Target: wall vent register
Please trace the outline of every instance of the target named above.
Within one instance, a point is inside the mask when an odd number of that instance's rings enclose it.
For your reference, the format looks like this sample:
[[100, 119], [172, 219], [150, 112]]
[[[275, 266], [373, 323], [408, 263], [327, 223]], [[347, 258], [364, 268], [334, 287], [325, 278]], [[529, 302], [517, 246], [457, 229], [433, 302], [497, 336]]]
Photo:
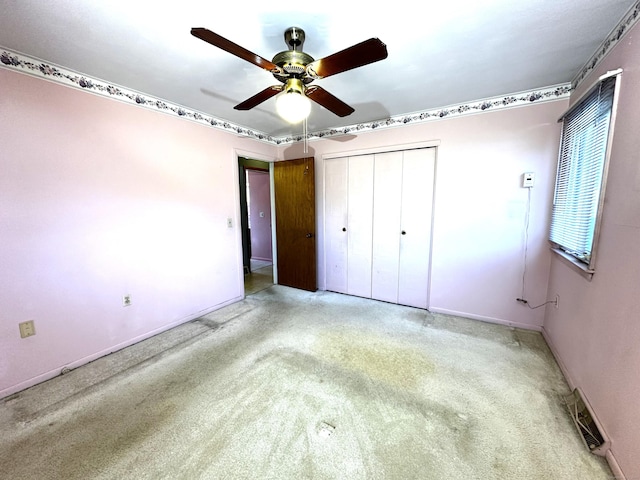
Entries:
[[593, 453], [604, 456], [609, 448], [609, 441], [600, 426], [597, 422], [590, 407], [585, 400], [581, 390], [577, 388], [573, 390], [572, 394], [565, 398], [565, 402], [571, 417], [586, 447]]

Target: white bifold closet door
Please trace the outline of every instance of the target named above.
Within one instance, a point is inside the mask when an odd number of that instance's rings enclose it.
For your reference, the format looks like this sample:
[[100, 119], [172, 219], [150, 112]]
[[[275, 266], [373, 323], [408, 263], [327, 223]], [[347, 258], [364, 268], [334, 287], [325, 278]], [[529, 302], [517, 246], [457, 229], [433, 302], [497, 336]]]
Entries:
[[427, 309], [430, 265], [432, 211], [435, 159], [435, 149], [418, 149], [376, 155], [375, 162], [373, 251], [372, 273], [372, 298]]
[[398, 303], [398, 295], [401, 217], [403, 167], [403, 151], [377, 154], [375, 160], [374, 183], [374, 207], [372, 273], [372, 298], [390, 302]]
[[326, 276], [327, 290], [359, 296], [371, 297], [372, 226], [373, 212], [373, 179], [374, 155], [362, 155], [353, 157], [338, 158], [327, 161], [325, 167], [325, 208]]
[[399, 273], [398, 284], [398, 298], [397, 303], [422, 308], [428, 308], [428, 297], [430, 278], [431, 243], [432, 231], [433, 194], [435, 175], [435, 147], [430, 149], [410, 150], [403, 152], [403, 170], [400, 227]]
[[348, 190], [348, 158], [339, 158], [326, 161], [324, 166], [325, 200], [325, 233], [324, 231], [326, 290], [342, 293], [347, 293], [347, 250], [348, 240], [347, 231], [348, 219], [347, 202]]
[[347, 294], [365, 297], [371, 297], [372, 230], [373, 214], [373, 199], [374, 157], [370, 155], [349, 157], [348, 206], [348, 223], [347, 227], [348, 239], [348, 251], [347, 268], [348, 283]]
[[325, 231], [326, 287], [329, 290], [427, 309], [429, 283], [435, 154], [435, 148], [420, 149], [332, 159], [325, 162]]

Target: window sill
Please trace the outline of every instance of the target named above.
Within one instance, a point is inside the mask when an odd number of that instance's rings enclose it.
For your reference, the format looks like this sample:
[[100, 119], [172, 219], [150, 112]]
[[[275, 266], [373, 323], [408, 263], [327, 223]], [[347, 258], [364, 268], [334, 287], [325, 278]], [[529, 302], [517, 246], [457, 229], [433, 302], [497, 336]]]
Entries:
[[551, 247], [551, 249], [562, 261], [580, 274], [588, 280], [591, 280], [595, 271], [595, 270], [587, 268], [589, 267], [573, 257], [562, 250], [557, 248]]

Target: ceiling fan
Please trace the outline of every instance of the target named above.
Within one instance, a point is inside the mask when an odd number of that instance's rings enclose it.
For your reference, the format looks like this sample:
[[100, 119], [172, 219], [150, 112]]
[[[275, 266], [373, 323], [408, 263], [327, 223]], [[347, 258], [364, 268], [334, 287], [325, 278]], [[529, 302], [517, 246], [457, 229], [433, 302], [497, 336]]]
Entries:
[[[299, 27], [290, 27], [283, 33], [288, 50], [276, 54], [270, 61], [205, 28], [191, 28], [191, 34], [200, 39], [270, 72], [282, 84], [268, 87], [233, 108], [239, 110], [249, 110], [270, 98], [281, 93], [276, 106], [281, 116], [292, 123], [297, 123], [308, 116], [310, 109], [309, 98], [338, 116], [343, 117], [353, 113], [354, 109], [318, 85], [307, 86], [311, 82], [385, 59], [388, 55], [386, 45], [377, 38], [372, 38], [321, 59], [317, 60], [302, 51], [306, 33]], [[286, 111], [288, 103], [298, 104], [289, 106], [293, 109], [288, 115]]]

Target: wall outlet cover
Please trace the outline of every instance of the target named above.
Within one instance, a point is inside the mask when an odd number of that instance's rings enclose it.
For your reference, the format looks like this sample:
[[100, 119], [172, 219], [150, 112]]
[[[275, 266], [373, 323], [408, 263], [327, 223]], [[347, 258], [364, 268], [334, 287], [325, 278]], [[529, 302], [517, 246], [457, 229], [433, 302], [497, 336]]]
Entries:
[[19, 327], [21, 338], [24, 338], [35, 335], [35, 329], [34, 322], [33, 320], [29, 320], [21, 323], [19, 323]]

